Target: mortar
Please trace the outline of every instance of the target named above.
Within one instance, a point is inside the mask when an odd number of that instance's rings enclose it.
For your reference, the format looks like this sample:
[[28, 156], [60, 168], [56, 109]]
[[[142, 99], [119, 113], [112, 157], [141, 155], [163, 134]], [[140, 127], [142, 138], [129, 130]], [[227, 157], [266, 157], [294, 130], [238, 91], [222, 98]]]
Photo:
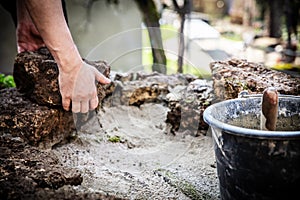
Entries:
[[245, 199], [285, 199], [299, 194], [300, 182], [300, 97], [296, 96], [282, 95], [279, 96], [279, 101], [278, 118], [276, 131], [266, 131], [260, 130], [261, 95], [252, 96], [247, 94], [245, 98], [239, 98], [216, 103], [208, 107], [204, 113], [204, 119], [210, 126], [215, 143], [215, 151], [221, 198], [226, 200]]

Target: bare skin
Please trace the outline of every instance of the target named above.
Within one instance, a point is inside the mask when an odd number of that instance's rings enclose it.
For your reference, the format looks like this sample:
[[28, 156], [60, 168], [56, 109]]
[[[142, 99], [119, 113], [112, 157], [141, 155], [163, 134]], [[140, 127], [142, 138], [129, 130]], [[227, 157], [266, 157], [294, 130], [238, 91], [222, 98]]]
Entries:
[[278, 93], [276, 89], [271, 87], [272, 88], [268, 88], [263, 92], [262, 103], [262, 114], [264, 118], [261, 123], [262, 123], [262, 129], [266, 129], [265, 128], [270, 131], [274, 131], [276, 130], [276, 126], [278, 111]]
[[62, 96], [62, 105], [65, 110], [70, 110], [72, 107], [72, 111], [76, 113], [80, 112], [85, 113], [96, 108], [98, 105], [98, 99], [95, 81], [105, 84], [109, 83], [111, 81], [93, 67], [85, 63], [82, 59], [74, 42], [64, 17], [62, 6], [60, 1], [56, 0], [49, 0], [41, 2], [40, 0], [18, 0], [17, 3], [18, 15], [17, 40], [19, 52], [26, 51], [32, 51], [37, 49], [42, 46], [46, 46], [49, 50], [57, 63], [59, 68], [59, 82], [60, 92]]
[[17, 39], [17, 47], [18, 53], [25, 51], [32, 51], [36, 50], [41, 47], [45, 46], [44, 42], [35, 26], [32, 21], [27, 10], [22, 2], [21, 1], [18, 5], [18, 13], [17, 11], [18, 22], [16, 31]]

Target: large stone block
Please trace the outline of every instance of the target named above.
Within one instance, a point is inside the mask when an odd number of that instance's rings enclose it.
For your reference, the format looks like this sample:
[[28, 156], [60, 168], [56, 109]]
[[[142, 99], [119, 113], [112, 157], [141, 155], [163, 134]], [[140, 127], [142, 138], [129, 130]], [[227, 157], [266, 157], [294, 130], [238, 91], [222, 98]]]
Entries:
[[[0, 131], [9, 133], [15, 136], [19, 136], [30, 144], [46, 148], [49, 148], [56, 144], [66, 141], [67, 138], [73, 134], [76, 129], [74, 122], [74, 116], [72, 112], [63, 110], [61, 103], [61, 96], [59, 91], [58, 78], [58, 68], [56, 63], [49, 52], [46, 48], [42, 48], [34, 52], [24, 52], [17, 55], [15, 60], [14, 71], [14, 77], [17, 87], [12, 89], [4, 89], [0, 91]], [[84, 60], [95, 67], [101, 72], [108, 77], [110, 72], [110, 68], [105, 61], [101, 61], [93, 62]], [[106, 86], [99, 83], [97, 85], [99, 101], [99, 107], [106, 94]], [[92, 111], [84, 116], [81, 115], [75, 119], [80, 121], [76, 123], [81, 125], [93, 115]]]
[[75, 128], [73, 120], [73, 116], [71, 112], [67, 112], [60, 108], [52, 108], [45, 105], [40, 105], [31, 101], [22, 94], [15, 88], [11, 88], [9, 89], [4, 89], [0, 91], [0, 132], [10, 133], [15, 136], [18, 136], [22, 138], [31, 145], [38, 146], [45, 148], [49, 148], [58, 143], [65, 141], [73, 132]]
[[[37, 51], [33, 52], [24, 52], [17, 55], [15, 59], [14, 70], [14, 77], [18, 90], [22, 93], [33, 102], [34, 102], [40, 105], [47, 105], [51, 107], [57, 106], [61, 106], [61, 96], [59, 91], [58, 78], [59, 73], [58, 70], [58, 66], [49, 52], [46, 48], [42, 48]], [[96, 67], [103, 74], [108, 77], [110, 73], [110, 68], [106, 62], [102, 61], [91, 61], [83, 60], [86, 62]], [[97, 87], [98, 89], [98, 95], [100, 102], [104, 98], [106, 94], [104, 91], [106, 86], [98, 83]]]
[[237, 98], [239, 93], [244, 90], [247, 90], [250, 94], [254, 94], [263, 93], [264, 89], [268, 87], [275, 87], [280, 94], [295, 95], [300, 95], [300, 79], [279, 71], [268, 69], [260, 64], [251, 62], [247, 62], [246, 60], [230, 59], [231, 60], [212, 62], [211, 64], [214, 92], [218, 101], [220, 101], [228, 99]]

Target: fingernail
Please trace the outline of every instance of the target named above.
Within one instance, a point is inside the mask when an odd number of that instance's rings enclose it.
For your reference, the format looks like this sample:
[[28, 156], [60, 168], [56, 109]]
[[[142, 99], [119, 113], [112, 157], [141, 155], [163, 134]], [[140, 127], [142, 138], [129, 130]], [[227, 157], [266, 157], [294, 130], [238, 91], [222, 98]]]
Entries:
[[66, 111], [69, 111], [69, 109], [65, 107], [62, 108]]
[[108, 83], [106, 84], [111, 83], [111, 80], [110, 79], [105, 77], [105, 83]]

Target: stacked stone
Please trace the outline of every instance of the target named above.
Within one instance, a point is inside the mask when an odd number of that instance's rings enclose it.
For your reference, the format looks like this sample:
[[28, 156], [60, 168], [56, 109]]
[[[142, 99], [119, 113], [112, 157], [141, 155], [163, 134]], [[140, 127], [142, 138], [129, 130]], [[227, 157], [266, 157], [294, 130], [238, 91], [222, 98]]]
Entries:
[[203, 113], [205, 108], [210, 105], [214, 98], [212, 90], [212, 81], [203, 80], [188, 74], [180, 74], [166, 75], [158, 73], [145, 74], [143, 73], [131, 73], [127, 74], [116, 74], [114, 78], [114, 88], [111, 96], [103, 102], [108, 106], [124, 105], [135, 106], [139, 106], [145, 103], [161, 103], [169, 108], [166, 118], [166, 122], [168, 126], [167, 132], [171, 132], [172, 134], [181, 133], [197, 136], [201, 134], [205, 134], [208, 126], [203, 119]]
[[[72, 135], [76, 128], [74, 124], [73, 113], [63, 110], [61, 103], [61, 96], [59, 91], [58, 78], [58, 68], [56, 63], [49, 52], [46, 48], [42, 48], [34, 52], [24, 52], [17, 55], [15, 59], [14, 70], [14, 79], [18, 88], [3, 89], [0, 93], [0, 132], [7, 133], [20, 137], [30, 144], [46, 148], [49, 148], [56, 144], [66, 141], [67, 138]], [[94, 62], [85, 61], [94, 66], [108, 78], [110, 71], [109, 67], [104, 61]], [[103, 100], [106, 94], [104, 85], [97, 84], [99, 103]]]
[[212, 62], [211, 65], [214, 92], [218, 101], [236, 98], [241, 91], [247, 90], [249, 94], [262, 94], [265, 88], [270, 87], [275, 87], [280, 94], [295, 95], [300, 95], [300, 77], [294, 77], [286, 73], [274, 70], [268, 69], [262, 65], [257, 63], [249, 62], [245, 60], [235, 59], [231, 59], [226, 61], [222, 61]]

